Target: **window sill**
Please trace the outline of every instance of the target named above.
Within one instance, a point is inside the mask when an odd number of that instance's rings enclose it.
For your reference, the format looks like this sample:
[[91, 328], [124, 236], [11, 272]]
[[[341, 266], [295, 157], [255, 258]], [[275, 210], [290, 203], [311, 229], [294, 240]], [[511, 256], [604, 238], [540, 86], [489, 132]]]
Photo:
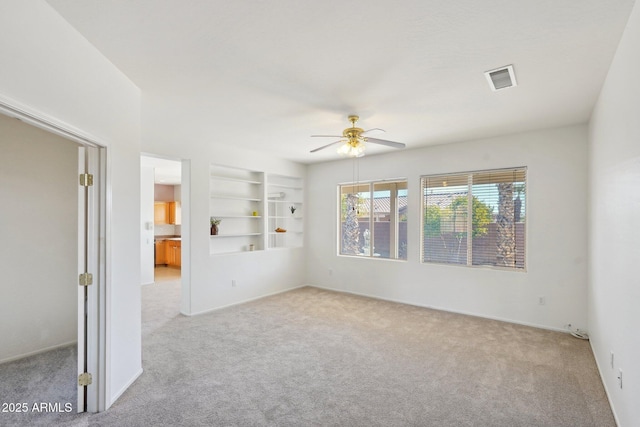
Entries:
[[520, 273], [526, 273], [528, 268], [513, 268], [496, 266], [488, 265], [472, 265], [449, 263], [430, 262], [428, 261], [426, 262], [421, 260], [419, 264], [426, 265], [443, 266], [447, 267], [462, 268], [466, 268], [479, 270], [496, 271], [502, 271]]
[[382, 261], [401, 262], [407, 262], [407, 259], [386, 258], [378, 256], [371, 256], [357, 255], [337, 254], [338, 257], [350, 258], [355, 259], [376, 260]]

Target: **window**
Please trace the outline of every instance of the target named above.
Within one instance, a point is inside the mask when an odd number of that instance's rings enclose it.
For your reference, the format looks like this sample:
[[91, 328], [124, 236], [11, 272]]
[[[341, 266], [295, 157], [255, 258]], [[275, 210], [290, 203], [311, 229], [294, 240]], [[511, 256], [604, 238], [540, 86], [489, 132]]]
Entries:
[[394, 180], [375, 182], [340, 185], [339, 190], [340, 227], [339, 246], [339, 254], [344, 255], [398, 259], [407, 259], [407, 180]]
[[421, 177], [421, 189], [423, 197], [422, 230], [422, 261], [432, 263], [458, 264], [470, 266], [490, 266], [524, 270], [525, 266], [526, 173], [526, 168], [513, 168], [496, 170]]

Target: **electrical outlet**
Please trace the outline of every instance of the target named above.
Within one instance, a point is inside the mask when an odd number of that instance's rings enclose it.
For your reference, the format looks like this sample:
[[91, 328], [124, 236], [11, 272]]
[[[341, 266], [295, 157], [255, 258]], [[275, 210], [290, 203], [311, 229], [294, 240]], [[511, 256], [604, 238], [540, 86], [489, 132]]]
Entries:
[[546, 297], [544, 296], [539, 296], [538, 300], [538, 304], [541, 305], [545, 305], [546, 303]]
[[333, 269], [331, 268], [329, 268], [328, 271], [329, 276], [332, 276], [333, 274]]
[[235, 279], [232, 279], [231, 284], [232, 287], [236, 287], [237, 284]]
[[620, 368], [618, 378], [619, 386], [622, 390], [623, 386], [622, 371]]

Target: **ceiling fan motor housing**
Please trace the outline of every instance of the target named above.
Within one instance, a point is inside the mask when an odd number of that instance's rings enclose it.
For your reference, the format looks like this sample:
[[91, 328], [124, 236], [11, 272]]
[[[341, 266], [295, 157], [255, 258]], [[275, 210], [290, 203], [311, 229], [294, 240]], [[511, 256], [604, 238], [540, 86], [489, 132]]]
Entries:
[[343, 132], [343, 136], [348, 139], [349, 144], [353, 146], [354, 145], [358, 143], [358, 141], [362, 141], [364, 140], [361, 136], [361, 134], [364, 130], [360, 128], [354, 127], [346, 129]]

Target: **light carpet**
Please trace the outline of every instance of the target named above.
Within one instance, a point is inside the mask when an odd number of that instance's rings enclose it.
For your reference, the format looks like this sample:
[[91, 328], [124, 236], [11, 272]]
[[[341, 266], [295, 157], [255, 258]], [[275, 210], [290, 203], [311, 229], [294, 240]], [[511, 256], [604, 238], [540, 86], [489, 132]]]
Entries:
[[89, 415], [68, 415], [64, 420], [68, 425], [89, 426], [400, 426], [563, 426], [598, 427], [615, 426], [588, 342], [560, 333], [307, 287], [191, 318], [178, 315], [155, 323], [143, 336], [143, 374], [107, 412]]

